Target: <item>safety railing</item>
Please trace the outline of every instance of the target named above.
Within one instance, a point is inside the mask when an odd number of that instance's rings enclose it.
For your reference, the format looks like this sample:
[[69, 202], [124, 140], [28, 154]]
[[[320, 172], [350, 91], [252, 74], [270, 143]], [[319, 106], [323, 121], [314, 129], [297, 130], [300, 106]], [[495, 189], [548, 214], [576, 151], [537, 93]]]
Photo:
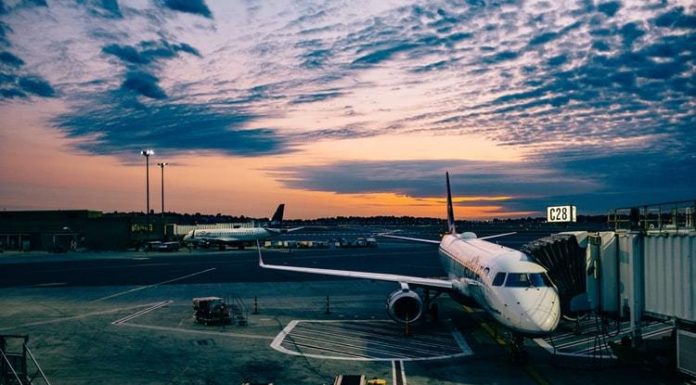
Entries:
[[679, 201], [623, 208], [618, 208], [611, 211], [608, 216], [608, 222], [614, 225], [616, 230], [638, 230], [647, 232], [680, 231], [685, 231], [696, 230], [696, 199], [687, 201]]

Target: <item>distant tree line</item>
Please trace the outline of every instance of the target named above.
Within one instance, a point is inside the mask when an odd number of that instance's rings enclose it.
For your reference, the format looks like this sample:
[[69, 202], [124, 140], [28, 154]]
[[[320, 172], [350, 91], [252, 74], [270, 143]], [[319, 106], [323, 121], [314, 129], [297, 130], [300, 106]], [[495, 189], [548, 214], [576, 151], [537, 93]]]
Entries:
[[[371, 216], [367, 217], [357, 216], [338, 216], [312, 219], [287, 219], [283, 221], [288, 225], [293, 226], [442, 226], [446, 227], [446, 219], [442, 218], [406, 216]], [[164, 216], [166, 221], [184, 225], [245, 222], [254, 221], [261, 224], [270, 220], [265, 217], [260, 218], [220, 214], [184, 213], [166, 212]], [[457, 220], [457, 226], [463, 229], [472, 226], [479, 228], [486, 225], [498, 227], [505, 226], [513, 227], [546, 224], [546, 217], [526, 217], [524, 218], [496, 218], [485, 220]], [[606, 215], [577, 215], [577, 223], [601, 225], [608, 223]], [[104, 214], [105, 217], [141, 217], [146, 215], [142, 212], [113, 212]], [[160, 216], [159, 212], [151, 215]]]

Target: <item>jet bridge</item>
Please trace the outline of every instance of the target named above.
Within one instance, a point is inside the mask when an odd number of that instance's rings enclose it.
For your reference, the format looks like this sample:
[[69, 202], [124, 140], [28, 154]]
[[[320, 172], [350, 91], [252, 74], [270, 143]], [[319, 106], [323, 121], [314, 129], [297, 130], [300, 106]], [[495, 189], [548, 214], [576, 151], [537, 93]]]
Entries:
[[673, 334], [679, 336], [679, 343], [674, 342], [679, 360], [678, 365], [684, 373], [696, 374], [696, 360], [691, 352], [696, 350], [696, 289], [696, 200], [613, 210], [608, 219], [615, 227], [614, 231], [598, 232], [572, 232], [556, 234], [533, 242], [525, 246], [526, 251], [547, 268], [552, 279], [558, 287], [563, 314], [573, 316], [584, 313], [605, 316], [612, 316], [618, 320], [629, 320], [630, 342], [633, 347], [641, 345], [644, 334], [642, 330], [650, 319], [673, 325]]
[[552, 280], [558, 289], [561, 302], [561, 308], [562, 314], [567, 315], [576, 311], [571, 306], [571, 300], [586, 291], [585, 271], [586, 267], [586, 235], [579, 233], [562, 233], [539, 239], [522, 247], [522, 251], [534, 257], [540, 264], [546, 268]]

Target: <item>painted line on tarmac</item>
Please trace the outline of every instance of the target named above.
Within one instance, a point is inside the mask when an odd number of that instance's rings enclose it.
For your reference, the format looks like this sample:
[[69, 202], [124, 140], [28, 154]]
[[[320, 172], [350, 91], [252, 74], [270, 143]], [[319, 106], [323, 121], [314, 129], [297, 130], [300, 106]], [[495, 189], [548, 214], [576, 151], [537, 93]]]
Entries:
[[483, 328], [496, 343], [502, 347], [506, 346], [506, 342], [501, 337], [488, 323], [480, 319], [480, 317], [476, 316], [472, 308], [463, 305], [464, 310], [477, 319]]
[[457, 330], [453, 330], [452, 334], [461, 351], [470, 355], [472, 355], [473, 351], [468, 344], [461, 333]]
[[67, 284], [64, 282], [53, 282], [51, 283], [44, 283], [32, 285], [32, 287], [50, 287], [63, 286]]
[[[482, 320], [478, 316], [474, 315], [473, 310], [466, 306], [462, 306], [466, 311], [474, 316], [488, 333], [501, 347], [505, 347], [507, 344], [492, 328], [488, 323]], [[526, 365], [523, 369], [537, 384], [542, 385], [550, 385], [550, 383], [538, 373], [535, 369], [528, 365]]]
[[[293, 340], [293, 344], [299, 346], [305, 346], [315, 350], [320, 350], [343, 353], [343, 356], [335, 356], [323, 354], [314, 354], [304, 353], [288, 349], [282, 346], [284, 340], [288, 337], [294, 340], [291, 334], [293, 330], [300, 322], [311, 323], [334, 323], [375, 322], [375, 320], [296, 320], [291, 320], [282, 331], [277, 334], [270, 345], [275, 350], [290, 355], [321, 359], [355, 361], [393, 361], [397, 360], [401, 362], [408, 361], [427, 361], [456, 358], [464, 357], [472, 355], [471, 349], [462, 349], [462, 353], [456, 353], [436, 356], [420, 357], [377, 357], [369, 356], [368, 350], [361, 354], [348, 353], [344, 350], [338, 351], [327, 346], [317, 346], [299, 343]], [[386, 320], [378, 320], [378, 322], [383, 322]]]
[[175, 302], [171, 300], [163, 301], [156, 304], [148, 308], [144, 309], [112, 322], [115, 325], [124, 323], [160, 308]]
[[618, 358], [611, 353], [608, 355], [604, 354], [594, 355], [575, 352], [566, 352], [555, 350], [554, 352], [554, 347], [545, 340], [541, 338], [536, 338], [532, 340], [548, 352], [557, 356], [570, 357], [584, 358], [603, 359], [614, 360]]
[[402, 360], [392, 360], [392, 374], [393, 384], [398, 385], [408, 385], [406, 380], [404, 364]]
[[114, 298], [120, 296], [147, 289], [152, 288], [169, 283], [178, 281], [206, 273], [217, 269], [215, 268], [211, 268], [202, 271], [190, 274], [150, 285], [144, 286], [139, 287], [125, 291], [116, 293], [108, 296], [93, 300], [92, 302], [98, 302]]
[[155, 303], [150, 303], [148, 304], [138, 305], [127, 307], [122, 308], [118, 308], [102, 311], [83, 314], [75, 316], [53, 319], [49, 320], [32, 322], [20, 325], [12, 326], [10, 327], [0, 328], [0, 331], [15, 329], [25, 327], [37, 326], [56, 323], [73, 320], [91, 317], [94, 316], [110, 314], [144, 307], [149, 306], [153, 306]]
[[241, 338], [270, 340], [273, 338], [269, 336], [246, 334], [205, 331], [179, 328], [150, 325], [131, 323], [122, 323], [116, 325], [121, 326], [145, 329], [179, 333], [207, 335]]

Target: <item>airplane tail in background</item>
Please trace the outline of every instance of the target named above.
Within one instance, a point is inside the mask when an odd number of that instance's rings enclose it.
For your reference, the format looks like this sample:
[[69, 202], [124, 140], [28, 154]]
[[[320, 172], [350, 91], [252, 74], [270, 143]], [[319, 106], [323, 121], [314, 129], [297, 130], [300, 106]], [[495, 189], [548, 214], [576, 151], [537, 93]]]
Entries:
[[456, 234], [454, 214], [453, 213], [453, 207], [451, 193], [449, 177], [449, 173], [447, 171], [446, 174], [447, 198], [447, 208], [448, 230], [449, 234]]
[[273, 216], [272, 217], [269, 227], [272, 228], [281, 228], [282, 226], [283, 217], [284, 211], [284, 204], [280, 204], [277, 208]]

